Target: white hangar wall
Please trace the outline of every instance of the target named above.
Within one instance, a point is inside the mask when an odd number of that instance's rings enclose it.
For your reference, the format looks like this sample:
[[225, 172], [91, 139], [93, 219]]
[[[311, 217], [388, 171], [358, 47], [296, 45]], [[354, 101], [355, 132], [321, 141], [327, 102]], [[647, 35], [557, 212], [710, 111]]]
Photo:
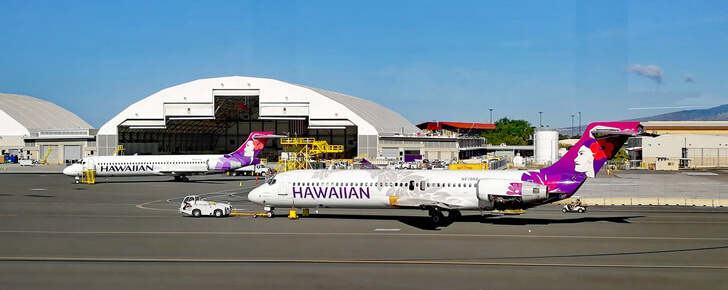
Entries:
[[100, 155], [111, 155], [119, 143], [119, 127], [124, 126], [128, 128], [156, 130], [167, 128], [169, 120], [215, 120], [216, 97], [240, 97], [251, 96], [259, 98], [259, 120], [308, 120], [308, 129], [317, 130], [325, 129], [338, 130], [355, 127], [357, 132], [356, 149], [358, 154], [365, 153], [369, 156], [377, 156], [378, 136], [392, 136], [396, 134], [414, 134], [420, 130], [400, 115], [373, 102], [339, 93], [289, 83], [271, 79], [235, 76], [197, 80], [162, 90], [133, 104], [114, 117], [98, 130], [98, 150]]

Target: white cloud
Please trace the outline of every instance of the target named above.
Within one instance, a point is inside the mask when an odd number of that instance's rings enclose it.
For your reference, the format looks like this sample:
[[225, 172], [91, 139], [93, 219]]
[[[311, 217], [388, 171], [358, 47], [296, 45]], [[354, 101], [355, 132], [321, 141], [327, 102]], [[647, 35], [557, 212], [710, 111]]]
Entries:
[[655, 81], [659, 84], [662, 84], [663, 72], [661, 68], [655, 65], [644, 65], [636, 64], [634, 65], [630, 65], [625, 69], [629, 72], [634, 72], [642, 76], [646, 77]]

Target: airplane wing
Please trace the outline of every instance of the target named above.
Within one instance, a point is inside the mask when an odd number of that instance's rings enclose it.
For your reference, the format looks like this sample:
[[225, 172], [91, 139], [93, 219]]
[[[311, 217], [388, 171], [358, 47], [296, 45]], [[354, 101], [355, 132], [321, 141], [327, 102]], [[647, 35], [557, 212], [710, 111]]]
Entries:
[[457, 198], [451, 197], [447, 198], [445, 201], [437, 201], [430, 199], [406, 198], [401, 199], [397, 198], [393, 200], [390, 196], [390, 205], [400, 208], [407, 208], [420, 209], [424, 208], [433, 207], [448, 210], [463, 208], [468, 206], [465, 202]]
[[162, 171], [158, 171], [159, 175], [170, 175], [174, 176], [183, 175], [200, 174], [204, 174], [208, 172], [209, 171], [191, 170], [160, 170]]

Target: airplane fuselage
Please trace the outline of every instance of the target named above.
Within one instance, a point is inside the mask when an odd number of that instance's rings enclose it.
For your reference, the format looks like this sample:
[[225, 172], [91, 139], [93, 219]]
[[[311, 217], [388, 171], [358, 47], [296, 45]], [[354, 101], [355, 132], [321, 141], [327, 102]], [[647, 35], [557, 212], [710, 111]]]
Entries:
[[147, 156], [108, 156], [90, 157], [84, 158], [82, 166], [83, 170], [95, 170], [96, 176], [139, 176], [162, 175], [189, 175], [215, 171], [210, 165], [212, 161], [215, 162], [224, 155], [151, 155]]
[[[250, 200], [259, 204], [273, 207], [330, 208], [418, 208], [429, 206], [460, 210], [493, 209], [499, 201], [519, 204], [510, 204], [511, 208], [524, 208], [541, 204], [549, 198], [548, 189], [544, 186], [536, 190], [523, 184], [528, 183], [520, 180], [526, 171], [495, 171], [461, 170], [438, 171], [424, 170], [298, 170], [278, 174], [269, 180], [267, 184], [253, 190], [249, 195]], [[503, 189], [493, 192], [487, 191], [499, 186]], [[496, 183], [496, 185], [485, 188], [486, 183]], [[552, 192], [552, 198], [562, 193]], [[520, 192], [527, 187], [531, 192]], [[538, 196], [532, 194], [538, 190]]]

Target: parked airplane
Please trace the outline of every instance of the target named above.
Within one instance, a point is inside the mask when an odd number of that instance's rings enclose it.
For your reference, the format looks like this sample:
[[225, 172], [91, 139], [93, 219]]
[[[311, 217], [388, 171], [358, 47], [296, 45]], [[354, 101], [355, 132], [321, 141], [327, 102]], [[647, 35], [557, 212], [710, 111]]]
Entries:
[[84, 170], [95, 170], [95, 175], [103, 177], [114, 176], [156, 176], [167, 175], [174, 176], [175, 181], [188, 181], [188, 175], [202, 174], [234, 170], [241, 167], [261, 163], [257, 156], [269, 139], [280, 137], [271, 132], [252, 132], [244, 144], [238, 149], [230, 154], [220, 155], [139, 155], [117, 156], [100, 156], [83, 158], [80, 162], [66, 167], [62, 172], [66, 175], [75, 177], [75, 182], [79, 183]]
[[519, 214], [526, 209], [568, 198], [573, 195], [588, 178], [594, 176], [607, 160], [612, 158], [630, 136], [646, 135], [638, 122], [605, 122], [589, 124], [582, 138], [556, 163], [543, 169], [532, 171], [508, 170], [501, 171], [457, 170], [436, 171], [432, 170], [300, 170], [283, 172], [268, 179], [266, 183], [251, 191], [248, 196], [250, 201], [264, 206], [269, 216], [273, 216], [273, 211], [276, 207], [317, 208], [404, 208], [428, 210], [433, 223], [438, 224], [444, 219], [443, 211], [447, 212], [450, 219], [459, 218], [461, 210], [491, 210], [502, 213]]

